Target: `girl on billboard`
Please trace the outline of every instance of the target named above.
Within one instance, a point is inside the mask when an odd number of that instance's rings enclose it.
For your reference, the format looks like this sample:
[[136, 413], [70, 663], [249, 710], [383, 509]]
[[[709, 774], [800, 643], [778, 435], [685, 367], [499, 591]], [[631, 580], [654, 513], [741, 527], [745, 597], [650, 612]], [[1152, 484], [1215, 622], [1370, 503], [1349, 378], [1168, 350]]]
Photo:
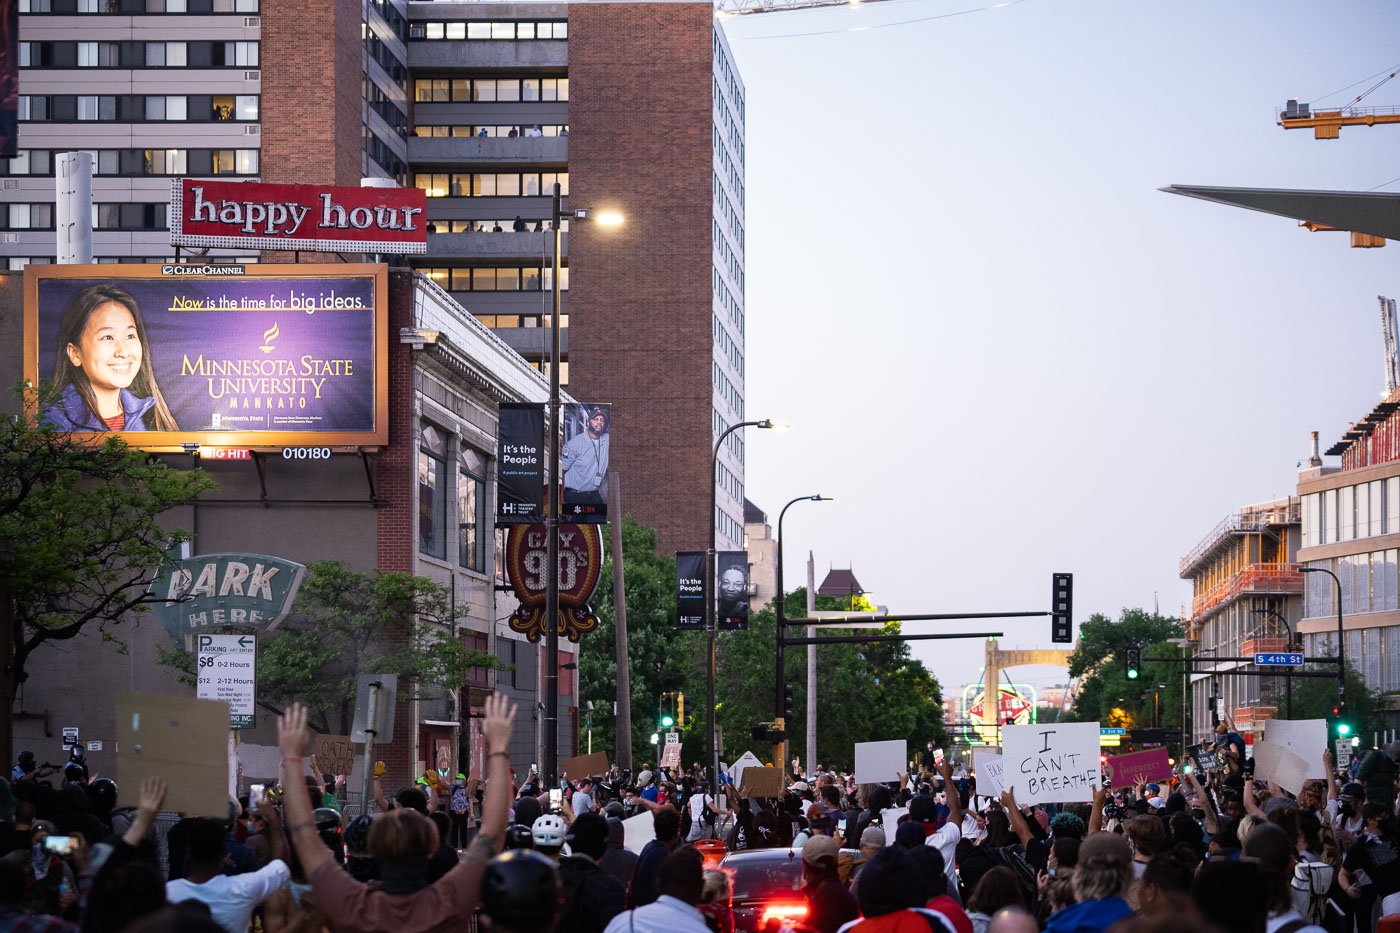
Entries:
[[95, 285], [77, 292], [66, 307], [61, 321], [54, 384], [61, 392], [60, 400], [47, 411], [47, 420], [60, 430], [81, 431], [177, 431], [177, 425], [155, 381], [146, 330], [134, 297], [115, 285]]

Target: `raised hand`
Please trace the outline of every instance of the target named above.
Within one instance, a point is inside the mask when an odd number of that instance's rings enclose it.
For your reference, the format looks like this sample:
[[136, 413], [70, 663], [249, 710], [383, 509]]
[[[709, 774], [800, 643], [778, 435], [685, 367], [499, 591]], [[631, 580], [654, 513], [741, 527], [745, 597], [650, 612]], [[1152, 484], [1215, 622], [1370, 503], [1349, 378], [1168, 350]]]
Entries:
[[482, 730], [489, 751], [505, 751], [509, 743], [515, 718], [518, 710], [517, 705], [504, 695], [497, 693], [487, 698], [483, 711], [484, 715]]
[[279, 750], [284, 758], [304, 758], [312, 737], [307, 726], [308, 710], [304, 704], [294, 701], [278, 719], [277, 726]]

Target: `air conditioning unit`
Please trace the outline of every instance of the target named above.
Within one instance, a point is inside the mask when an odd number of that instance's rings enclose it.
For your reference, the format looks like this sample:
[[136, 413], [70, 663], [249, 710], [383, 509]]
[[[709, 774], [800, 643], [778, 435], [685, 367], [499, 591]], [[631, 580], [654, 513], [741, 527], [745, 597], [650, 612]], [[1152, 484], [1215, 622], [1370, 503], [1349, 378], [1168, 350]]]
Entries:
[[249, 124], [244, 126], [244, 135], [250, 136], [252, 135], [260, 135], [260, 124]]
[[260, 71], [244, 71], [244, 81], [260, 81], [261, 78]]
[[260, 16], [249, 16], [244, 18], [244, 27], [249, 28], [260, 27]]
[[3, 183], [3, 190], [19, 189], [20, 185], [18, 179], [5, 179]]
[[20, 243], [19, 236], [17, 233], [4, 233], [4, 242], [8, 244], [11, 243]]

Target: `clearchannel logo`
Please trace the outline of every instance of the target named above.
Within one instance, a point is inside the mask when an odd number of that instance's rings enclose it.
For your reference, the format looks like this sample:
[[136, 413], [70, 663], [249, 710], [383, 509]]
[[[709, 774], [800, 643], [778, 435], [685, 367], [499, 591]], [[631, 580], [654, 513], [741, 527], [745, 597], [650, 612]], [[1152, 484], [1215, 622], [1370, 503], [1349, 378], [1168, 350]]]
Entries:
[[205, 264], [201, 265], [189, 264], [176, 264], [174, 265], [162, 265], [161, 270], [162, 275], [173, 276], [240, 276], [246, 274], [243, 265]]

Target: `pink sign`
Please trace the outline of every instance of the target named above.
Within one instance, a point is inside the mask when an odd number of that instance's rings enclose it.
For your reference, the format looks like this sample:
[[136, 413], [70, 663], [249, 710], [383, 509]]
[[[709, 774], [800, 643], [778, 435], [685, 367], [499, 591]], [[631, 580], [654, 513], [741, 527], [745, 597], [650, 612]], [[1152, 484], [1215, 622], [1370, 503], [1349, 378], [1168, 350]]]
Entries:
[[1104, 766], [1105, 773], [1111, 786], [1115, 788], [1130, 787], [1139, 780], [1156, 781], [1165, 781], [1171, 778], [1171, 769], [1167, 748], [1158, 748], [1111, 757]]

